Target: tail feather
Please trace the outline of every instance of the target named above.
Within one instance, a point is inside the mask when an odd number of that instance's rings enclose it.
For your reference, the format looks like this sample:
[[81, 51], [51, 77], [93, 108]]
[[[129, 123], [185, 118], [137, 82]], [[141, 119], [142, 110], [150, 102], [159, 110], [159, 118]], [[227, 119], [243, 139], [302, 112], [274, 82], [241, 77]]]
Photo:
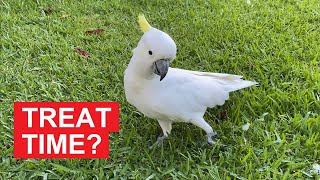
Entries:
[[250, 81], [239, 79], [240, 80], [231, 81], [233, 82], [229, 81], [228, 83], [223, 83], [225, 84], [225, 88], [228, 92], [232, 92], [238, 90], [258, 84], [257, 82]]

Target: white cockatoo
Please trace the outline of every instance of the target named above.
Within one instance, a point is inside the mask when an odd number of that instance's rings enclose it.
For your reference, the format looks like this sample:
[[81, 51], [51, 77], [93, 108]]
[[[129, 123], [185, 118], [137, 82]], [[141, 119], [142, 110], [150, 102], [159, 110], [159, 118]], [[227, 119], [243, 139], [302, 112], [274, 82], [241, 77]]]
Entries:
[[203, 117], [208, 107], [212, 108], [218, 105], [222, 106], [229, 97], [229, 92], [235, 91], [244, 88], [257, 84], [256, 82], [241, 80], [242, 76], [227, 74], [192, 71], [175, 68], [170, 68], [169, 65], [176, 57], [176, 45], [172, 38], [167, 33], [150, 26], [145, 17], [140, 15], [138, 21], [141, 29], [144, 33], [137, 46], [133, 51], [133, 55], [125, 72], [124, 79], [124, 85], [127, 101], [134, 106], [147, 117], [157, 120], [162, 130], [161, 134], [158, 138], [156, 145], [170, 134], [173, 122], [184, 122], [191, 123], [203, 129], [207, 134], [207, 139], [209, 144], [215, 144], [212, 138], [216, 133]]

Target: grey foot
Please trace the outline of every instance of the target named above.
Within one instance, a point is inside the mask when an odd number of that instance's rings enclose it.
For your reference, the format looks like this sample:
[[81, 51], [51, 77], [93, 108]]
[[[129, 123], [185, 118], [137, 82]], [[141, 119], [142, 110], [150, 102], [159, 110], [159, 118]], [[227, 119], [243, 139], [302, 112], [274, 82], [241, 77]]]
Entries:
[[[213, 131], [213, 132], [207, 134], [207, 140], [210, 145], [214, 145], [218, 143], [212, 139], [212, 137], [217, 135], [217, 132]], [[221, 144], [219, 144], [223, 147], [227, 147], [227, 145]]]
[[152, 149], [157, 146], [161, 146], [160, 145], [163, 141], [163, 140], [167, 138], [168, 136], [163, 134], [163, 131], [158, 137], [156, 142], [150, 147], [148, 148]]
[[218, 134], [214, 131], [212, 131], [212, 132], [207, 134], [207, 140], [210, 145], [215, 145], [216, 143], [216, 142], [212, 140], [212, 137]]

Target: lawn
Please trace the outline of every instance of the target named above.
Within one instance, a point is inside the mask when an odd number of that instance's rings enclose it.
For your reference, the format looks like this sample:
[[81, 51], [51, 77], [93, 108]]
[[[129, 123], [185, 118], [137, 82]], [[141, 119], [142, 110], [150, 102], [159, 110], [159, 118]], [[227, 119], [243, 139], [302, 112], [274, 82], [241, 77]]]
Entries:
[[[285, 0], [173, 1], [97, 1], [93, 0], [81, 1], [61, 1], [1, 0], [0, 5], [0, 20], [1, 24], [0, 39], [0, 158], [0, 179], [163, 179], [304, 179], [319, 179], [320, 175], [314, 172], [313, 165], [320, 164], [320, 6], [319, 0]], [[177, 59], [172, 63], [172, 67], [201, 71], [220, 72], [242, 75], [247, 79], [259, 82], [259, 86], [246, 89], [232, 93], [229, 100], [225, 105], [208, 110], [204, 118], [219, 132], [218, 140], [230, 147], [211, 146], [206, 143], [205, 132], [191, 124], [178, 123], [173, 125], [172, 135], [159, 147], [150, 151], [149, 147], [155, 142], [161, 130], [157, 121], [147, 118], [126, 102], [123, 86], [123, 73], [132, 55], [131, 50], [136, 46], [142, 34], [138, 27], [137, 18], [138, 14], [144, 14], [151, 25], [168, 33], [175, 40], [178, 50]], [[121, 106], [120, 121], [120, 132], [110, 134], [110, 159], [13, 159], [13, 103], [16, 101], [119, 101]], [[76, 52], [74, 48], [81, 48], [89, 54], [89, 58], [84, 58]], [[92, 35], [84, 33], [100, 27], [104, 32]], [[245, 132], [241, 127], [248, 122], [252, 125]]]

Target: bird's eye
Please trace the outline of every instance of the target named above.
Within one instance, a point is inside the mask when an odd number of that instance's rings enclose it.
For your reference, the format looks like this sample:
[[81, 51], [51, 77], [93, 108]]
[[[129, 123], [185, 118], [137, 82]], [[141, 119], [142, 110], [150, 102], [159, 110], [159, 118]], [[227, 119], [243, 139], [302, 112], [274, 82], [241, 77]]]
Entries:
[[150, 49], [148, 53], [150, 54], [148, 55], [150, 55], [154, 54], [153, 53]]

